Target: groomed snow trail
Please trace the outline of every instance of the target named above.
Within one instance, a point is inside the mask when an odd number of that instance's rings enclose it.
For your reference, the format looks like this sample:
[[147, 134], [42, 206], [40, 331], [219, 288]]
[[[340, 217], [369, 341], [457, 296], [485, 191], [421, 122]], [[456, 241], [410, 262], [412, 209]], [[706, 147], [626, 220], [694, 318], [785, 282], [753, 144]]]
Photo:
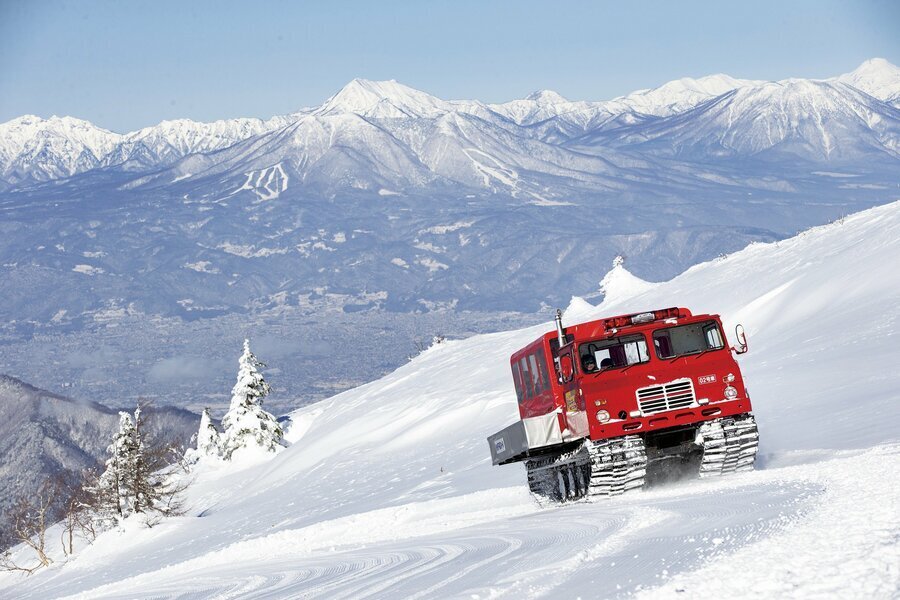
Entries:
[[[76, 598], [130, 598], [139, 590], [141, 596], [183, 598], [420, 598], [443, 597], [511, 598], [543, 597], [561, 593], [568, 597], [624, 597], [637, 592], [655, 598], [687, 593], [687, 597], [785, 597], [802, 591], [804, 595], [829, 595], [853, 580], [858, 597], [889, 597], [896, 591], [900, 516], [894, 508], [897, 494], [880, 480], [880, 473], [900, 469], [900, 446], [890, 445], [817, 463], [771, 469], [713, 481], [692, 481], [606, 502], [580, 503], [505, 518], [497, 511], [493, 520], [437, 533], [398, 530], [399, 539], [347, 544], [335, 536], [336, 548], [292, 548], [290, 541], [305, 539], [304, 530], [276, 534], [280, 540], [261, 540], [273, 550], [271, 559], [256, 544], [212, 554], [65, 597]], [[449, 519], [458, 518], [459, 503], [482, 504], [487, 498], [448, 500]], [[359, 515], [357, 527], [377, 526], [384, 515]], [[510, 492], [498, 489], [497, 501], [508, 501]]]
[[358, 598], [723, 597], [800, 597], [889, 598], [900, 596], [900, 484], [900, 438], [896, 425], [900, 378], [896, 307], [900, 304], [900, 205], [897, 201], [776, 244], [752, 246], [725, 259], [699, 265], [666, 284], [611, 287], [601, 307], [574, 300], [565, 318], [571, 321], [675, 305], [722, 314], [728, 323], [745, 323], [751, 352], [740, 358], [761, 430], [759, 470], [719, 479], [681, 482], [606, 501], [539, 508], [527, 494], [522, 466], [492, 467], [485, 437], [518, 417], [508, 369], [509, 354], [551, 326], [451, 341], [432, 348], [385, 378], [293, 413], [292, 446], [270, 460], [237, 466], [201, 468], [190, 494], [190, 513], [150, 529], [135, 526], [107, 533], [66, 565], [62, 559], [29, 579], [0, 574], [0, 598]]

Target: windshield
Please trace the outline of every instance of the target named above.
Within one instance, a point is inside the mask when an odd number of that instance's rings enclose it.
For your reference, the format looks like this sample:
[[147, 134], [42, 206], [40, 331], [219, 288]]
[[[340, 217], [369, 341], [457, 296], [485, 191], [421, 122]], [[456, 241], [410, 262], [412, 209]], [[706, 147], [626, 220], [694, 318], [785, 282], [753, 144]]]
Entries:
[[724, 345], [722, 336], [716, 321], [706, 321], [693, 324], [678, 326], [653, 332], [653, 340], [657, 355], [661, 359], [665, 359], [712, 350], [721, 349]]
[[591, 373], [610, 368], [618, 368], [649, 361], [646, 339], [640, 335], [633, 335], [607, 340], [601, 340], [584, 343], [579, 346], [579, 354], [582, 371], [586, 373]]

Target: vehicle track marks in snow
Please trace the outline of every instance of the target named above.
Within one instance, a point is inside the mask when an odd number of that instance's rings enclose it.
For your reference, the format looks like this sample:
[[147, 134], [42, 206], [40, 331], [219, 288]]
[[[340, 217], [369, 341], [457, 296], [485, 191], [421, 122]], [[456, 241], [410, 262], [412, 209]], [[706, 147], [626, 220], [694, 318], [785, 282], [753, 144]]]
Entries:
[[885, 445], [857, 455], [788, 469], [821, 486], [823, 490], [807, 513], [793, 520], [783, 529], [708, 562], [699, 569], [680, 574], [663, 586], [641, 595], [647, 598], [667, 598], [684, 592], [693, 597], [720, 597], [740, 590], [744, 597], [772, 598], [800, 595], [811, 597], [846, 597], [848, 582], [853, 581], [853, 595], [862, 598], [896, 598], [900, 589], [900, 486], [896, 474], [900, 469], [900, 445]]

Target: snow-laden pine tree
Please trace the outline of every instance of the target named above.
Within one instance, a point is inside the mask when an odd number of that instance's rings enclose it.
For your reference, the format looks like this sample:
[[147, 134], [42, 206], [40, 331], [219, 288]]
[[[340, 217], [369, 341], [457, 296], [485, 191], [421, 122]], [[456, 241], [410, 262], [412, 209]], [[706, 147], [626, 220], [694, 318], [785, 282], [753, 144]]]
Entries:
[[654, 287], [654, 284], [643, 280], [637, 277], [627, 270], [625, 266], [625, 257], [620, 255], [615, 257], [612, 264], [612, 268], [600, 281], [599, 288], [605, 300], [621, 299], [637, 295]]
[[[181, 509], [180, 494], [186, 487], [172, 476], [171, 469], [173, 450], [171, 445], [158, 442], [145, 443], [144, 432], [147, 422], [139, 406], [132, 415], [127, 412], [120, 412], [120, 426], [108, 449], [110, 455], [105, 464], [105, 471], [84, 488], [88, 498], [87, 507], [93, 514], [93, 518], [102, 525], [113, 525], [136, 513], [147, 515], [152, 513], [154, 518], [179, 513]], [[155, 522], [148, 516], [147, 525]]]
[[192, 464], [197, 462], [201, 459], [207, 458], [218, 459], [222, 457], [222, 436], [212, 420], [209, 408], [204, 408], [201, 418], [200, 425], [197, 433], [192, 436], [191, 441], [195, 443], [196, 447], [187, 448], [184, 454], [184, 459], [187, 464]]
[[209, 408], [204, 408], [201, 418], [200, 426], [197, 435], [197, 454], [201, 457], [221, 457], [221, 440], [219, 432], [215, 425], [212, 421]]
[[[100, 521], [116, 522], [128, 516], [134, 512], [136, 502], [135, 491], [135, 478], [139, 470], [143, 448], [135, 421], [128, 412], [120, 412], [119, 428], [107, 450], [110, 455], [105, 464], [105, 471], [86, 489], [91, 499], [91, 503]], [[140, 418], [140, 409], [136, 409], [136, 416]]]
[[235, 453], [248, 449], [259, 449], [269, 452], [274, 452], [280, 447], [284, 445], [282, 429], [273, 415], [262, 408], [262, 400], [272, 390], [259, 370], [265, 366], [250, 350], [249, 340], [245, 339], [243, 352], [239, 360], [239, 369], [236, 383], [232, 390], [232, 397], [229, 409], [222, 421], [223, 432], [221, 445], [223, 456], [229, 460]]

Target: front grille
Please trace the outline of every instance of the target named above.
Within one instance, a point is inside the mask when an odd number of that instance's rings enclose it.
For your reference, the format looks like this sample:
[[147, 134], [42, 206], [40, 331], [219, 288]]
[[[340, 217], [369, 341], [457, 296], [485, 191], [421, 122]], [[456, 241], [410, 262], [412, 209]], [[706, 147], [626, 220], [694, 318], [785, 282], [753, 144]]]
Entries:
[[640, 389], [636, 391], [639, 408], [645, 415], [689, 407], [695, 402], [695, 396], [692, 381], [688, 379], [682, 379], [665, 384]]

